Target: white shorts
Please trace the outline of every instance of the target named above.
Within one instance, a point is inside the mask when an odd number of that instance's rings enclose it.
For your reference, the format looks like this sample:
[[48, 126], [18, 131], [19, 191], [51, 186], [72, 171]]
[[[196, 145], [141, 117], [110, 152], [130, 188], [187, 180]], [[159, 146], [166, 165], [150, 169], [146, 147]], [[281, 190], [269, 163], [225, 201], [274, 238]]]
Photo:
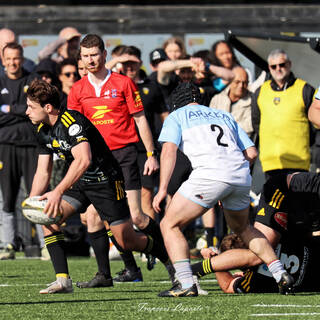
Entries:
[[224, 208], [237, 211], [242, 210], [248, 207], [250, 203], [250, 198], [249, 194], [250, 190], [250, 186], [240, 186], [214, 180], [195, 178], [191, 177], [186, 181], [184, 182], [178, 190], [178, 192], [188, 199], [206, 208], [210, 208], [214, 206], [219, 200], [222, 202]]

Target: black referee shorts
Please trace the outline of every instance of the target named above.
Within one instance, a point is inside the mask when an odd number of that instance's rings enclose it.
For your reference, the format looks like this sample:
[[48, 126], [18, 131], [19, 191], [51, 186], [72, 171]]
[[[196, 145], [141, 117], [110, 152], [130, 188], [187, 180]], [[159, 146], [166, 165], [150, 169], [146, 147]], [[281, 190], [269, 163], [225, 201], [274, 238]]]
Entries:
[[138, 154], [137, 148], [134, 144], [130, 144], [125, 147], [116, 150], [112, 150], [113, 155], [118, 162], [122, 170], [123, 175], [124, 179], [125, 190], [137, 190], [141, 189], [141, 183], [139, 169], [137, 160]]
[[153, 190], [155, 187], [159, 185], [159, 170], [150, 175], [145, 175], [143, 174], [144, 170], [144, 166], [147, 159], [147, 156], [145, 151], [141, 152], [138, 152], [138, 163], [141, 181], [142, 186], [147, 189]]
[[130, 218], [130, 213], [124, 189], [123, 181], [115, 181], [107, 180], [99, 182], [85, 182], [80, 180], [64, 193], [63, 199], [73, 206], [78, 213], [85, 212], [86, 208], [92, 203], [98, 212], [101, 220], [106, 221], [111, 224], [117, 221], [124, 221]]

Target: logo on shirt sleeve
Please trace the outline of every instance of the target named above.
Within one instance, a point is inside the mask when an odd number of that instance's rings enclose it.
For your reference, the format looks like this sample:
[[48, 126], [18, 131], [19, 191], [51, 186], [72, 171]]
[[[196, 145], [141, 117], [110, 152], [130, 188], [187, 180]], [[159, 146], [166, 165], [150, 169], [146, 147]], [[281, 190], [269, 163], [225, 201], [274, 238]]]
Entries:
[[139, 91], [135, 91], [134, 93], [135, 97], [135, 107], [138, 108], [142, 107], [142, 102], [141, 97], [139, 93]]
[[274, 218], [277, 223], [284, 229], [287, 230], [287, 225], [288, 221], [287, 217], [287, 213], [281, 212], [277, 212], [276, 214], [275, 212]]
[[68, 134], [71, 136], [74, 136], [78, 134], [82, 131], [82, 127], [78, 124], [74, 124], [70, 126], [68, 130]]

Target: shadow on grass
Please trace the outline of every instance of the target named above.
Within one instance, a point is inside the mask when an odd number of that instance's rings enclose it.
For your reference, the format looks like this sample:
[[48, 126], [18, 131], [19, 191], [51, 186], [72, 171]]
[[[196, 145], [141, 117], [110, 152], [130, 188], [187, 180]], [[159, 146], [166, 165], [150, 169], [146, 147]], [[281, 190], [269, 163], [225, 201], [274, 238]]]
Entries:
[[[104, 299], [100, 299], [80, 300], [73, 300], [71, 301], [67, 300], [63, 300], [47, 301], [49, 300], [43, 301], [23, 302], [0, 302], [0, 306], [6, 306], [25, 305], [40, 305], [45, 304], [43, 305], [53, 304], [57, 304], [61, 303], [65, 304], [76, 303], [87, 303], [108, 302], [113, 302], [126, 301], [141, 300], [141, 298], [136, 298], [129, 297], [131, 298], [124, 298]], [[143, 300], [148, 300], [153, 298], [149, 298], [143, 297]]]

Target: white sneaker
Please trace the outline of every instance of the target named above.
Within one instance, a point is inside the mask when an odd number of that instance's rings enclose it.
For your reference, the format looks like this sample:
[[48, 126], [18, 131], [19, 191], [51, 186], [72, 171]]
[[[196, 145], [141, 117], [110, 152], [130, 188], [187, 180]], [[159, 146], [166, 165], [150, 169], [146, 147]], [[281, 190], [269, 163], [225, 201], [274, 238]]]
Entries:
[[202, 289], [200, 286], [198, 278], [196, 275], [193, 275], [193, 278], [194, 282], [196, 285], [198, 291], [198, 295], [207, 295], [209, 294], [208, 291]]
[[57, 277], [57, 280], [53, 282], [45, 289], [40, 290], [39, 294], [63, 293], [72, 293], [73, 291], [72, 281], [69, 277], [68, 279], [63, 277]]

